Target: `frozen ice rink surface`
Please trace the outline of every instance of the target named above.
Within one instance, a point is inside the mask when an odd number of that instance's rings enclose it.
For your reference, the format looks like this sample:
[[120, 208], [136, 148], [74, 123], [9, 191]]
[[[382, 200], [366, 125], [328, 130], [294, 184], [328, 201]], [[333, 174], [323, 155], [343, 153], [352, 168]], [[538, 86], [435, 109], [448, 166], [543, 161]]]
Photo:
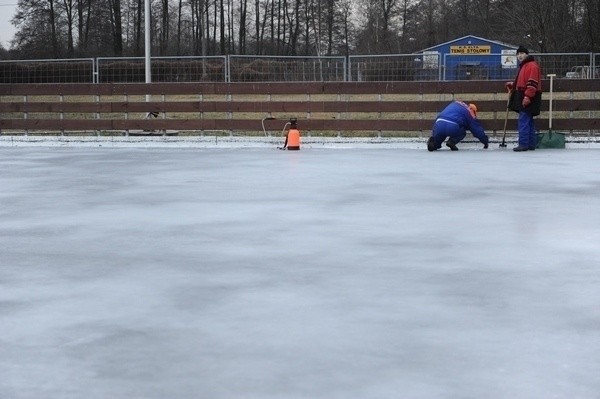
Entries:
[[294, 153], [265, 148], [184, 149], [146, 148], [0, 148], [0, 399], [164, 398], [239, 399], [555, 398], [600, 398], [600, 151], [592, 149], [548, 150], [517, 154], [511, 151], [463, 149], [459, 152], [372, 148], [306, 148]]

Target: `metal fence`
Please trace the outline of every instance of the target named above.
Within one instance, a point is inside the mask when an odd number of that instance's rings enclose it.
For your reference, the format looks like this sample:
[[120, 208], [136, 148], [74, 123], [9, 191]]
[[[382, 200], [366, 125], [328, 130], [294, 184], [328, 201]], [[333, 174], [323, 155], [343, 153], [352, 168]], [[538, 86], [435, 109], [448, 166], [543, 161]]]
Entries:
[[[478, 55], [475, 61], [473, 56], [466, 56], [445, 54], [442, 66], [442, 80], [482, 80], [513, 79], [516, 73], [517, 65], [516, 56], [511, 54], [490, 54]], [[594, 58], [591, 53], [539, 53], [534, 55], [540, 66], [544, 75], [549, 74], [554, 74], [559, 78], [590, 78], [599, 77], [586, 74], [573, 72], [582, 70], [589, 71], [592, 67]]]
[[[245, 56], [238, 55], [199, 57], [151, 57], [151, 82], [335, 82], [352, 81], [356, 82], [397, 81], [506, 80], [514, 79], [517, 65], [515, 54], [485, 54], [477, 57], [434, 53], [321, 57]], [[145, 83], [145, 57], [102, 57], [94, 59], [22, 60], [0, 61], [0, 83]], [[534, 55], [541, 65], [544, 75], [552, 73], [559, 78], [594, 79], [600, 78], [600, 54], [588, 53], [539, 53]]]
[[591, 53], [572, 53], [568, 54], [562, 53], [544, 53], [535, 55], [539, 62], [544, 74], [555, 74], [560, 78], [573, 78], [586, 79], [597, 78], [600, 76], [578, 74], [572, 72], [577, 71], [581, 68], [588, 69], [593, 69], [594, 65], [594, 55]]
[[[594, 54], [592, 57], [592, 67], [595, 75], [600, 75], [600, 54]], [[599, 78], [600, 78], [600, 76], [595, 76]]]
[[95, 74], [94, 61], [93, 57], [88, 59], [54, 59], [50, 60], [46, 59], [17, 61], [8, 61], [4, 60], [0, 61], [0, 83], [93, 83]]
[[284, 56], [247, 56], [233, 55], [228, 57], [230, 76], [230, 82], [278, 81], [291, 82], [338, 81], [346, 81], [346, 58], [333, 56], [319, 57]]
[[358, 56], [349, 56], [349, 81], [418, 81], [441, 80], [440, 58], [440, 54], [399, 54], [397, 55], [380, 55]]
[[[209, 56], [205, 57], [151, 57], [151, 74], [153, 82], [223, 82], [228, 81], [228, 65], [226, 56]], [[145, 83], [145, 57], [102, 57], [96, 59], [96, 83]]]

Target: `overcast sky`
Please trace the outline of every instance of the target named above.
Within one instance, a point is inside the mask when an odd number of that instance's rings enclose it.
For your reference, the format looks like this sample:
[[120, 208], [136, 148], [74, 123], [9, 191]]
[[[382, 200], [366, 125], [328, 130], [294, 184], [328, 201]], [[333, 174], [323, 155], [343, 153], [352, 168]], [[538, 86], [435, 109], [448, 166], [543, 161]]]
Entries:
[[8, 49], [10, 41], [15, 33], [15, 28], [10, 22], [15, 13], [16, 5], [18, 0], [0, 0], [0, 42], [4, 47]]

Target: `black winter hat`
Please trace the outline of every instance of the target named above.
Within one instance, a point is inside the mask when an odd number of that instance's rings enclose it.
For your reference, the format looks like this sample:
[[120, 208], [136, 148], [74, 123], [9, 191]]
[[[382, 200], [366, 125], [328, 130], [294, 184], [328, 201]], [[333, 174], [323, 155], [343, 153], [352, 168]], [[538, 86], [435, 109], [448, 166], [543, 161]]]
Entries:
[[520, 45], [518, 49], [516, 51], [517, 55], [519, 53], [524, 53], [529, 54], [529, 53], [528, 49], [521, 45]]

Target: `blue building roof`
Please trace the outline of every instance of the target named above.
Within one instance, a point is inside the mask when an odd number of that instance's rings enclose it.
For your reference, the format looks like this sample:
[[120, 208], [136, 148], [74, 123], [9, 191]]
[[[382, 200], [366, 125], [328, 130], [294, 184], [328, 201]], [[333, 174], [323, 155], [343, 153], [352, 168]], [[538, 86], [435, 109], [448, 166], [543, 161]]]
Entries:
[[420, 51], [420, 52], [427, 51], [435, 50], [441, 47], [453, 45], [453, 44], [460, 45], [466, 45], [475, 44], [468, 41], [473, 41], [476, 43], [480, 44], [483, 42], [491, 44], [508, 49], [515, 49], [515, 50], [519, 47], [517, 46], [505, 43], [499, 41], [491, 40], [472, 35], [468, 35], [456, 39], [427, 48]]

